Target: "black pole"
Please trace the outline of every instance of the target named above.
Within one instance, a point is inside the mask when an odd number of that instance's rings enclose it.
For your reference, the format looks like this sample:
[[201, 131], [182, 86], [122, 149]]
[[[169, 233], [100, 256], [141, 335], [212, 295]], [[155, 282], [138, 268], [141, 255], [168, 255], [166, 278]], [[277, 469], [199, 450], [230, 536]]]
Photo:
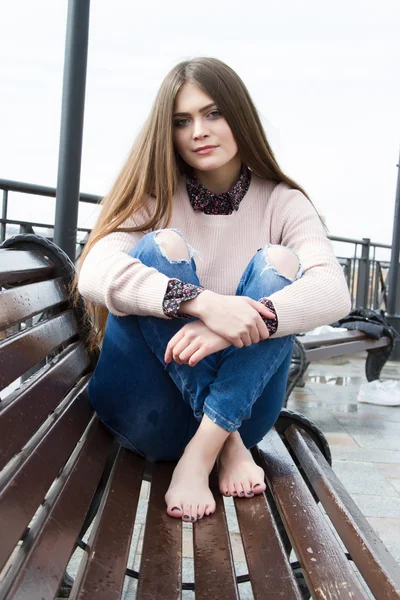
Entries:
[[54, 239], [55, 243], [60, 246], [74, 262], [75, 259], [81, 163], [84, 111], [88, 46], [89, 24], [90, 0], [69, 0], [66, 37], [62, 105], [56, 202]]
[[[400, 298], [398, 282], [400, 246], [400, 158], [397, 165], [398, 171], [395, 205], [393, 228], [391, 258], [388, 279], [388, 288], [387, 315], [389, 323], [400, 333]], [[400, 343], [397, 342], [391, 359], [400, 361]]]

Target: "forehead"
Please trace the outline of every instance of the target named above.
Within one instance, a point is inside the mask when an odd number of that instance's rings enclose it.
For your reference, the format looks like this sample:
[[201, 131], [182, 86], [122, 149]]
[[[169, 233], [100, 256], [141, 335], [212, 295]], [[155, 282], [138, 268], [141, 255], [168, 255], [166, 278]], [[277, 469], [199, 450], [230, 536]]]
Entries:
[[211, 97], [197, 86], [191, 83], [185, 83], [177, 94], [174, 105], [174, 112], [185, 112], [194, 113], [206, 105], [214, 102], [213, 98]]

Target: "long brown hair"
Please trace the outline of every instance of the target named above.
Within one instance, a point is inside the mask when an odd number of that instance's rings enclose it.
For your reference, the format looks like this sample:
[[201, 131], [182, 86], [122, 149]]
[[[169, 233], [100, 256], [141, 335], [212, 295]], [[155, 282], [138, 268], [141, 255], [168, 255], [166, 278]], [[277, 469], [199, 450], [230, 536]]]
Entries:
[[[263, 179], [286, 183], [292, 188], [299, 190], [308, 198], [306, 192], [280, 169], [268, 141], [255, 106], [243, 81], [230, 67], [218, 59], [201, 57], [179, 63], [167, 75], [161, 85], [149, 116], [136, 140], [130, 153], [110, 192], [102, 201], [103, 208], [80, 257], [81, 264], [94, 244], [106, 235], [116, 231], [147, 231], [167, 227], [171, 217], [173, 198], [176, 191], [180, 175], [188, 171], [188, 166], [175, 151], [173, 141], [173, 114], [175, 99], [182, 86], [188, 82], [196, 85], [213, 99], [230, 127], [237, 144], [241, 160], [254, 174]], [[93, 326], [90, 336], [91, 348], [101, 344], [108, 312], [106, 308], [86, 301], [86, 307]], [[149, 196], [155, 199], [154, 209], [146, 221], [136, 227], [122, 228], [123, 221], [142, 209], [146, 209], [146, 200]], [[76, 276], [73, 286], [74, 299], [79, 297]]]

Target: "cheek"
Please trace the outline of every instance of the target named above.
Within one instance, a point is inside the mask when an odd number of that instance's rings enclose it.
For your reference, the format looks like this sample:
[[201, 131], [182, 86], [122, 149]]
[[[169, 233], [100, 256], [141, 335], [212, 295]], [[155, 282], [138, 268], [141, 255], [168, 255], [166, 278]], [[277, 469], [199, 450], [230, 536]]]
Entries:
[[223, 138], [226, 145], [233, 151], [237, 152], [238, 148], [236, 142], [236, 141], [230, 128], [226, 122], [225, 122], [221, 131], [221, 138]]

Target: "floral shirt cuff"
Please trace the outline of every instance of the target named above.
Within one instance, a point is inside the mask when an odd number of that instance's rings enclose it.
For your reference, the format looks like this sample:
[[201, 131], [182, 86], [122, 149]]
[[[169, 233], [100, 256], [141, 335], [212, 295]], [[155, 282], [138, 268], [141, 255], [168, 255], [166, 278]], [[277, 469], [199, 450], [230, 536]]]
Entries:
[[264, 321], [267, 326], [269, 333], [270, 337], [271, 336], [277, 331], [278, 325], [278, 320], [275, 309], [272, 302], [267, 298], [262, 298], [258, 301], [260, 302], [274, 313], [275, 317], [274, 318], [270, 318], [262, 317]]
[[184, 313], [178, 313], [181, 303], [196, 298], [205, 289], [194, 284], [186, 283], [174, 278], [169, 280], [165, 295], [163, 301], [163, 311], [165, 315], [171, 318], [188, 319], [192, 316]]

